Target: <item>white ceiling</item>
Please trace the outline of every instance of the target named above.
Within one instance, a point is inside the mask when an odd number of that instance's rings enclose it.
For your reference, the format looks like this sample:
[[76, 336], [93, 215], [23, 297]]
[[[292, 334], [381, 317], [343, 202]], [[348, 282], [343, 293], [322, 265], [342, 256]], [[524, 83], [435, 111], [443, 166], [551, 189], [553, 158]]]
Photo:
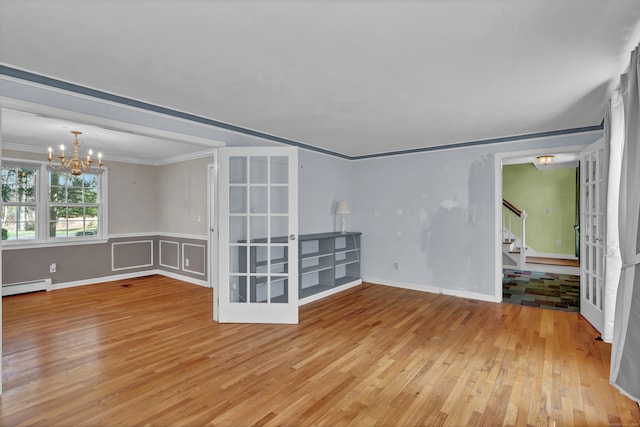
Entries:
[[639, 40], [640, 2], [636, 0], [596, 0], [304, 1], [151, 1], [0, 0], [0, 63], [66, 81], [258, 131], [351, 156], [355, 156], [599, 125], [610, 89], [628, 61], [630, 51]]

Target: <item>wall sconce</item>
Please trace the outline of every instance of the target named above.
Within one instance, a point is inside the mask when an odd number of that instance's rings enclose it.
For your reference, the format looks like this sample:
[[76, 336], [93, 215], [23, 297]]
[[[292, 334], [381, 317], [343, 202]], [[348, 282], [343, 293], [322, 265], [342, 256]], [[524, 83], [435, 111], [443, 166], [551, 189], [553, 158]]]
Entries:
[[350, 209], [346, 201], [340, 201], [337, 206], [336, 211], [336, 215], [341, 215], [342, 217], [342, 226], [341, 233], [345, 234], [346, 232], [346, 215], [352, 214], [351, 213]]

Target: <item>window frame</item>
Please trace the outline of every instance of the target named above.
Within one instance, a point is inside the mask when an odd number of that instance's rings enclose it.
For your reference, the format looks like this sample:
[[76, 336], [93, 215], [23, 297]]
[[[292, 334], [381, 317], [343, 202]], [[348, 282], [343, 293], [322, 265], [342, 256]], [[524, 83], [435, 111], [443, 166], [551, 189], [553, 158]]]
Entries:
[[[32, 243], [39, 241], [39, 237], [40, 231], [39, 206], [41, 202], [41, 176], [42, 170], [39, 164], [23, 162], [16, 162], [6, 159], [8, 160], [3, 160], [2, 168], [12, 168], [33, 169], [35, 172], [35, 178], [34, 185], [35, 187], [34, 202], [7, 202], [0, 200], [1, 207], [9, 207], [32, 206], [35, 212], [34, 223], [35, 229], [34, 238], [32, 239], [3, 240], [3, 244], [7, 243], [12, 244], [13, 242]], [[4, 228], [4, 223], [2, 223], [2, 228]], [[2, 182], [3, 186], [6, 183]]]
[[[49, 214], [52, 204], [61, 205], [57, 203], [52, 203], [49, 198], [49, 171], [55, 171], [56, 167], [51, 167], [45, 162], [21, 159], [9, 158], [2, 160], [2, 167], [15, 167], [36, 168], [36, 186], [37, 190], [36, 199], [36, 234], [34, 239], [16, 240], [2, 240], [2, 249], [15, 249], [33, 247], [60, 246], [99, 243], [105, 243], [108, 239], [108, 209], [108, 168], [92, 168], [90, 172], [96, 174], [98, 181], [98, 189], [97, 202], [85, 205], [98, 205], [98, 219], [99, 225], [97, 234], [93, 235], [54, 237], [49, 237]], [[6, 203], [1, 200], [3, 207]]]

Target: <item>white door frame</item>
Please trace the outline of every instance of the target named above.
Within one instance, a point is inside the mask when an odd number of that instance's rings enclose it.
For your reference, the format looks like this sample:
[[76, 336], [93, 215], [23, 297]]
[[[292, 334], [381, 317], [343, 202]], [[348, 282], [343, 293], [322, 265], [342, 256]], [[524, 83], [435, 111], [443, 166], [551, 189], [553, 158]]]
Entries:
[[493, 302], [502, 302], [502, 279], [503, 275], [502, 271], [503, 267], [502, 262], [502, 226], [503, 164], [518, 164], [531, 162], [523, 159], [527, 157], [533, 157], [543, 154], [574, 153], [578, 155], [587, 145], [573, 145], [572, 146], [541, 148], [509, 152], [495, 153], [494, 158], [495, 184], [494, 193], [495, 198], [494, 203], [494, 250], [495, 256], [494, 269], [495, 285]]
[[[218, 296], [218, 261], [219, 245], [218, 212], [218, 169], [217, 165], [218, 159], [218, 150], [216, 149], [214, 153], [214, 163], [208, 164], [207, 185], [207, 202], [208, 210], [207, 214], [208, 246], [208, 261], [209, 287], [212, 288], [214, 299]], [[214, 301], [213, 320], [218, 320], [217, 305]]]

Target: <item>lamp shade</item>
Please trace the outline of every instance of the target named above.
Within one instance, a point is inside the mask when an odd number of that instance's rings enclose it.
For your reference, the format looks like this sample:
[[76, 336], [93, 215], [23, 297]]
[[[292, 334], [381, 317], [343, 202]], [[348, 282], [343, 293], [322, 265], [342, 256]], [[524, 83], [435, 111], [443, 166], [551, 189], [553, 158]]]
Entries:
[[351, 213], [350, 209], [346, 201], [340, 201], [337, 206], [336, 210], [336, 214], [339, 215], [347, 215]]

